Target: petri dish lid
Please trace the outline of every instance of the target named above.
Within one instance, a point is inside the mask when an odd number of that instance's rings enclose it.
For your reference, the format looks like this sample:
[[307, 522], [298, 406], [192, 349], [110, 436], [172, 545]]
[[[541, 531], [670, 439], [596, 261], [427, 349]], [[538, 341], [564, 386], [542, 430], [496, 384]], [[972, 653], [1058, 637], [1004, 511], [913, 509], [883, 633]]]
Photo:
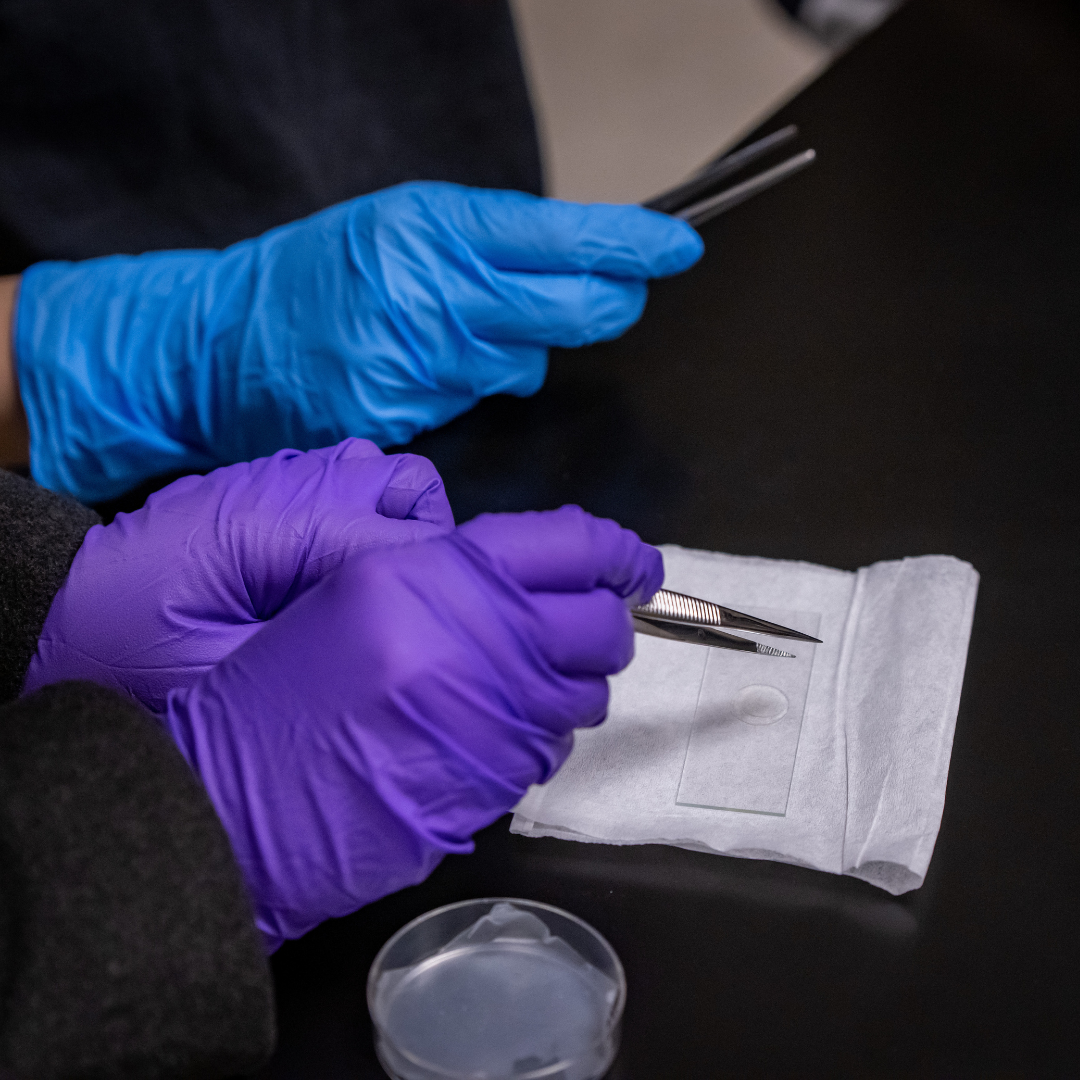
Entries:
[[[436, 909], [402, 929], [384, 946], [372, 967], [368, 988], [369, 1006], [380, 1038], [380, 1055], [394, 1076], [483, 1079], [602, 1075], [614, 1054], [615, 1035], [625, 996], [625, 981], [617, 956], [605, 940], [586, 923], [559, 909], [529, 901], [487, 899]], [[410, 935], [423, 943], [414, 959], [408, 947]], [[442, 932], [431, 926], [442, 917]]]

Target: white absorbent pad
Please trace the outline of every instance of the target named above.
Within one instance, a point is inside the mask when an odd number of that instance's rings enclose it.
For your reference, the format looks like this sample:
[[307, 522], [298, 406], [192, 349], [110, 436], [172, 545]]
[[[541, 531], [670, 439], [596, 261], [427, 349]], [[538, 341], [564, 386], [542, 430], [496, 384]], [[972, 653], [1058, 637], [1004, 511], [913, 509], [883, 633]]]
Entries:
[[516, 809], [511, 828], [516, 833], [613, 844], [659, 843], [747, 858], [770, 859], [861, 878], [896, 895], [919, 887], [924, 879], [938, 833], [979, 576], [968, 563], [943, 555], [877, 563], [854, 573], [803, 563], [724, 555], [664, 546], [665, 586], [820, 637], [821, 646], [762, 637], [796, 655], [794, 660], [635, 636], [636, 659], [612, 681], [609, 717], [600, 727], [576, 732], [573, 753], [549, 783], [531, 788]]

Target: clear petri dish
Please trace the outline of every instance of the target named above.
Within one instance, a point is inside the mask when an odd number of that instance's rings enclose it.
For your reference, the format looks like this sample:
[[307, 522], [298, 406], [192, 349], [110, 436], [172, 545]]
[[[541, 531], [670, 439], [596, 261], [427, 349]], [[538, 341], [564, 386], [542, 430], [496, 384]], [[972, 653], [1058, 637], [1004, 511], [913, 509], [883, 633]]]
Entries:
[[381, 949], [368, 974], [367, 999], [376, 1034], [377, 1054], [387, 1074], [398, 1080], [599, 1080], [607, 1070], [617, 1052], [626, 991], [625, 976], [616, 952], [598, 932], [576, 916], [549, 905], [514, 898], [486, 898], [457, 903], [430, 911], [399, 930]]

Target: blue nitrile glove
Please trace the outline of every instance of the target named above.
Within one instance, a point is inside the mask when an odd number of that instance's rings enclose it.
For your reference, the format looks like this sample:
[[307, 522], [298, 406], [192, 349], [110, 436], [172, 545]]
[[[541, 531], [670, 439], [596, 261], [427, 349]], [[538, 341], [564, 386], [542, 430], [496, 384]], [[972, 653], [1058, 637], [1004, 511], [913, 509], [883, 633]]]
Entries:
[[21, 391], [30, 427], [31, 473], [44, 486], [93, 502], [115, 496], [145, 478], [175, 470], [194, 470], [264, 456], [286, 446], [304, 449], [335, 443], [346, 435], [364, 436], [381, 445], [403, 444], [420, 431], [443, 423], [492, 393], [532, 394], [545, 380], [547, 346], [575, 346], [615, 337], [640, 318], [648, 279], [685, 270], [703, 253], [700, 237], [684, 222], [636, 206], [577, 205], [506, 191], [485, 191], [438, 183], [413, 183], [353, 200], [220, 252], [186, 251], [35, 265], [23, 275], [16, 312], [15, 345]]

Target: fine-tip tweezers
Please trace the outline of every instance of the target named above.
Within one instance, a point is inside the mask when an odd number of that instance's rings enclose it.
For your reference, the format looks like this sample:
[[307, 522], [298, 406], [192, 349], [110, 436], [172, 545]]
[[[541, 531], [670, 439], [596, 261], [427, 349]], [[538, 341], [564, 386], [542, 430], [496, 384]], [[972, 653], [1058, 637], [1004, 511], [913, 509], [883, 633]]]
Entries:
[[648, 603], [631, 609], [634, 627], [637, 632], [672, 640], [756, 653], [769, 656], [795, 658], [792, 654], [777, 648], [721, 631], [718, 627], [727, 627], [755, 633], [813, 643], [822, 643], [817, 638], [705, 600], [661, 588]]
[[795, 125], [789, 125], [739, 150], [714, 158], [681, 184], [643, 203], [646, 208], [657, 210], [682, 219], [697, 228], [713, 218], [807, 167], [816, 159], [816, 152], [812, 149], [804, 151], [759, 174], [720, 192], [715, 190], [724, 179], [793, 139], [799, 131]]

